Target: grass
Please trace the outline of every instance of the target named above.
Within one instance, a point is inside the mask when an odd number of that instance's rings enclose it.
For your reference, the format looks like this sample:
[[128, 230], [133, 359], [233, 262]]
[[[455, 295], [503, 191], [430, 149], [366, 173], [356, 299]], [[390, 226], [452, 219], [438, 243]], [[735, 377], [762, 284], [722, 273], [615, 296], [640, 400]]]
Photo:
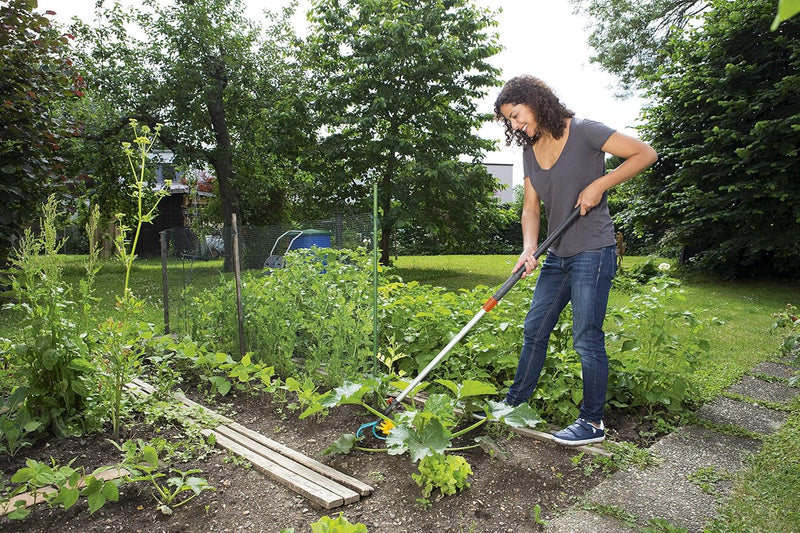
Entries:
[[[693, 377], [704, 399], [711, 399], [760, 362], [776, 359], [780, 337], [772, 332], [773, 314], [782, 311], [788, 303], [800, 307], [800, 283], [746, 282], [726, 282], [699, 276], [683, 276], [684, 301], [675, 302], [675, 310], [690, 310], [699, 316], [720, 318], [725, 324], [711, 329], [708, 335], [712, 350], [702, 367], [697, 368]], [[734, 492], [720, 519], [707, 530], [716, 533], [739, 531], [800, 531], [800, 447], [800, 400], [792, 405], [789, 420], [781, 431], [766, 439], [762, 451], [753, 458], [751, 466], [735, 482]], [[442, 287], [454, 291], [485, 286], [487, 297], [508, 278], [516, 256], [418, 256], [398, 258], [391, 272], [404, 280]], [[183, 289], [190, 295], [219, 282], [222, 268], [221, 260], [192, 263], [177, 259], [170, 262], [168, 278], [170, 293], [171, 321], [179, 320]], [[161, 265], [159, 260], [139, 260], [134, 265], [130, 280], [134, 294], [146, 300], [147, 319], [163, 329], [164, 321]], [[97, 305], [99, 316], [110, 313], [123, 286], [124, 267], [117, 261], [106, 261], [97, 278], [96, 293], [102, 297]], [[64, 279], [75, 284], [84, 274], [82, 256], [64, 256]], [[4, 309], [0, 314], [0, 337], [13, 338], [20, 316]], [[621, 291], [612, 291], [610, 307], [624, 306], [631, 296]], [[640, 257], [626, 257], [623, 266], [629, 270], [647, 259]], [[533, 281], [523, 281], [513, 290], [532, 289]]]
[[732, 497], [720, 515], [707, 530], [712, 533], [731, 533], [743, 531], [774, 533], [793, 531], [800, 531], [800, 497], [797, 489], [800, 485], [800, 406], [800, 402], [796, 401], [791, 415], [781, 430], [766, 439], [760, 452], [751, 459], [748, 469], [737, 479]]
[[[184, 287], [189, 289], [187, 295], [218, 283], [219, 277], [222, 273], [223, 264], [221, 259], [208, 261], [194, 261], [175, 259], [170, 259], [168, 263], [168, 280], [170, 309], [170, 322], [174, 324], [180, 317]], [[160, 259], [144, 259], [135, 261], [131, 271], [130, 285], [134, 295], [145, 300], [145, 320], [156, 325], [158, 330], [163, 330], [164, 324], [162, 267]], [[125, 271], [123, 264], [118, 259], [108, 259], [101, 262], [101, 270], [96, 276], [94, 293], [99, 299], [96, 305], [95, 316], [104, 317], [112, 315], [117, 298], [122, 296]], [[85, 276], [84, 255], [63, 255], [63, 280], [77, 288], [78, 281]], [[0, 337], [14, 339], [17, 324], [22, 315], [18, 312], [3, 310], [0, 314]]]

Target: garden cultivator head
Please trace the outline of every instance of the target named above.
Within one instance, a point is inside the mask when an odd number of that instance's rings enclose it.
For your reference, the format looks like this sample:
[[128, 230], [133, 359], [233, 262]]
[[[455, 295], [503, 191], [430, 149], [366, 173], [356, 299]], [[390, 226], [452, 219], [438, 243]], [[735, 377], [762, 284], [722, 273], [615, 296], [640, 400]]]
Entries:
[[[388, 399], [388, 405], [382, 412], [385, 418], [379, 418], [378, 420], [361, 425], [356, 432], [356, 437], [361, 438], [366, 431], [371, 431], [374, 437], [385, 440], [386, 436], [391, 428], [392, 424], [388, 418], [390, 414], [422, 381], [441, 361], [458, 342], [462, 339], [483, 316], [497, 305], [497, 304], [521, 278], [525, 268], [518, 268], [504, 283], [483, 305], [481, 309], [420, 373], [415, 379], [410, 382], [398, 396]], [[533, 253], [533, 257], [537, 258], [546, 252], [550, 245], [563, 234], [566, 229], [580, 216], [580, 207], [576, 207], [570, 214], [542, 243]]]

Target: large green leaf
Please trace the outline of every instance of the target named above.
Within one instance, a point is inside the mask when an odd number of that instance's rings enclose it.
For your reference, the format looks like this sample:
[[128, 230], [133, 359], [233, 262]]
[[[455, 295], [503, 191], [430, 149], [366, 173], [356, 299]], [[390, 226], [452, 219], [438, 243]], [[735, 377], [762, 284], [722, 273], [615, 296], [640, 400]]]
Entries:
[[467, 379], [461, 383], [457, 383], [453, 381], [444, 379], [440, 379], [435, 381], [446, 387], [453, 392], [458, 400], [470, 397], [493, 395], [497, 393], [496, 387], [492, 384], [480, 381]]
[[779, 0], [777, 13], [770, 30], [774, 31], [777, 30], [779, 25], [784, 21], [785, 21], [800, 13], [800, 0]]
[[453, 398], [447, 395], [441, 394], [431, 394], [425, 403], [425, 407], [424, 411], [444, 421], [454, 420], [455, 416], [455, 402]]
[[199, 477], [194, 476], [190, 476], [184, 480], [184, 485], [190, 489], [191, 489], [193, 493], [198, 494], [204, 490], [216, 490], [214, 487], [210, 485], [206, 479]]
[[488, 402], [487, 417], [491, 419], [496, 419], [512, 427], [535, 427], [543, 421], [535, 410], [526, 403], [513, 407], [503, 402], [497, 402], [490, 399]]
[[452, 433], [436, 418], [434, 418], [418, 432], [412, 426], [400, 425], [393, 428], [386, 441], [389, 455], [399, 455], [407, 451], [414, 462], [432, 454], [443, 453], [450, 445]]
[[333, 444], [323, 451], [323, 455], [331, 455], [349, 453], [358, 440], [355, 434], [345, 434], [335, 441]]
[[356, 404], [361, 402], [364, 395], [373, 390], [372, 384], [365, 382], [351, 382], [347, 381], [342, 385], [332, 390], [324, 397], [319, 402], [326, 407], [334, 407], [339, 405], [352, 404]]

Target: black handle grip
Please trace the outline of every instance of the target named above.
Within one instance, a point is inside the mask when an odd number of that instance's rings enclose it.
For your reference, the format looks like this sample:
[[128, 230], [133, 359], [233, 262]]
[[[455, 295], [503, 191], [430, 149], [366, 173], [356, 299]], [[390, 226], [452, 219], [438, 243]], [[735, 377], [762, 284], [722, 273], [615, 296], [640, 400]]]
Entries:
[[[544, 254], [552, 243], [561, 236], [561, 235], [580, 215], [580, 207], [576, 207], [562, 223], [557, 227], [550, 234], [533, 253], [533, 257], [537, 258]], [[487, 312], [496, 305], [510, 290], [521, 278], [526, 269], [521, 267], [511, 275], [489, 300], [484, 304], [484, 308]]]

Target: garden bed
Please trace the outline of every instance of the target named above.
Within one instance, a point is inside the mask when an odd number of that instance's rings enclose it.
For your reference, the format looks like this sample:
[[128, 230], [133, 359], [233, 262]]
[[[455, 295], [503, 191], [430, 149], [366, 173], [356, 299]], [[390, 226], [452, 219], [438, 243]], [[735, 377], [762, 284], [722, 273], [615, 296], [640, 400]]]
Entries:
[[[253, 395], [240, 392], [224, 398], [226, 403], [210, 406], [243, 425], [375, 487], [374, 494], [358, 502], [333, 510], [316, 509], [312, 504], [217, 448], [203, 458], [170, 465], [183, 471], [198, 468], [216, 491], [205, 491], [169, 516], [159, 512], [150, 487], [142, 482], [121, 487], [119, 502], [110, 502], [90, 516], [84, 497], [71, 510], [51, 509], [41, 503], [27, 519], [18, 522], [0, 519], [3, 531], [50, 532], [57, 523], [59, 531], [249, 531], [278, 532], [287, 527], [305, 533], [322, 515], [337, 516], [340, 511], [353, 523], [364, 523], [370, 532], [543, 531], [542, 521], [555, 516], [606, 476], [578, 451], [517, 436], [494, 426], [493, 437], [507, 455], [506, 459], [492, 458], [481, 450], [471, 450], [463, 454], [472, 467], [471, 488], [425, 506], [418, 502], [422, 492], [410, 476], [417, 468], [407, 457], [355, 451], [347, 455], [324, 456], [320, 453], [344, 433], [353, 433], [366, 419], [362, 410], [349, 406], [335, 408], [326, 418], [298, 420], [297, 411], [290, 411], [285, 402], [274, 402], [268, 393]], [[102, 435], [44, 441], [14, 457], [2, 456], [0, 466], [7, 477], [24, 465], [25, 457], [48, 463], [66, 464], [74, 459], [73, 467], [86, 467], [86, 473], [99, 466], [119, 463], [122, 454]], [[177, 428], [167, 426], [155, 431], [151, 425], [130, 426], [123, 438], [147, 440], [157, 436], [175, 440], [181, 438]], [[635, 436], [635, 420], [610, 413], [615, 425]]]

